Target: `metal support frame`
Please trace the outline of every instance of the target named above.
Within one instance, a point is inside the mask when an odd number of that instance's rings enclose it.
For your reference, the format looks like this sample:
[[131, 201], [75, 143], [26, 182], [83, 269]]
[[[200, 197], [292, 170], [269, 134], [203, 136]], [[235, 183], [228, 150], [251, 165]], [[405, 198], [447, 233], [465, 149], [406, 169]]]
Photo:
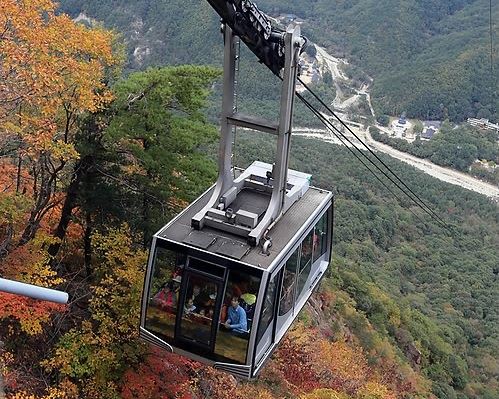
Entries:
[[[285, 65], [283, 71], [281, 93], [279, 121], [278, 125], [252, 117], [234, 113], [235, 92], [236, 48], [239, 39], [234, 34], [230, 27], [226, 25], [224, 33], [225, 44], [224, 55], [224, 70], [222, 112], [221, 119], [221, 135], [218, 158], [219, 174], [214, 191], [206, 206], [191, 219], [191, 226], [197, 229], [202, 229], [208, 220], [210, 226], [216, 224], [218, 228], [247, 237], [249, 244], [254, 246], [258, 245], [261, 239], [272, 224], [298, 199], [297, 195], [287, 196], [289, 187], [288, 182], [288, 169], [294, 98], [298, 68], [298, 59], [302, 43], [299, 26], [289, 27], [283, 35], [285, 55]], [[230, 204], [225, 193], [239, 191], [245, 186], [245, 180], [240, 178], [234, 179], [232, 175], [232, 144], [233, 126], [242, 126], [277, 135], [277, 147], [275, 163], [272, 172], [272, 193], [269, 205], [262, 219], [252, 230], [241, 226], [238, 234], [238, 227], [234, 223], [211, 220], [208, 214], [216, 210], [220, 213], [228, 208]]]

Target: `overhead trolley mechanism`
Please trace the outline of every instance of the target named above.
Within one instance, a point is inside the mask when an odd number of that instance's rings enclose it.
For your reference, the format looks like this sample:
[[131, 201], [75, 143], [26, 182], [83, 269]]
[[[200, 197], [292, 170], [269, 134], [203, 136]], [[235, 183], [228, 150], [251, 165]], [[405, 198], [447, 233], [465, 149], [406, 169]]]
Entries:
[[[282, 36], [285, 59], [283, 74], [279, 119], [277, 123], [268, 121], [255, 117], [234, 112], [234, 87], [236, 64], [236, 37], [229, 26], [225, 26], [225, 44], [223, 98], [221, 122], [221, 136], [218, 161], [219, 175], [212, 195], [205, 207], [192, 217], [191, 225], [200, 231], [205, 225], [247, 238], [249, 244], [253, 246], [258, 245], [269, 226], [278, 219], [296, 201], [301, 198], [308, 188], [309, 182], [311, 176], [296, 172], [291, 172], [288, 180], [288, 164], [293, 111], [293, 104], [298, 66], [298, 58], [303, 42], [299, 27], [290, 27]], [[277, 147], [275, 163], [271, 166], [261, 163], [255, 164], [235, 180], [232, 171], [232, 126], [239, 126], [271, 134], [277, 135]], [[244, 197], [247, 190], [262, 191], [271, 196], [264, 212], [255, 213], [255, 209], [245, 208], [244, 199], [237, 201], [238, 197]], [[234, 210], [233, 203], [240, 203], [241, 209]]]

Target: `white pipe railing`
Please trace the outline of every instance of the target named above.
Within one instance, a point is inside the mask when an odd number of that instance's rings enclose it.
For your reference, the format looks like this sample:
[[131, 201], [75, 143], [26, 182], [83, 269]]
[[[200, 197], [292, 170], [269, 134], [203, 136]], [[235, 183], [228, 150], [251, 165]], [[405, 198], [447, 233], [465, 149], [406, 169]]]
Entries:
[[25, 283], [0, 278], [0, 292], [5, 292], [13, 294], [21, 295], [40, 300], [53, 302], [62, 304], [66, 304], [69, 298], [68, 293], [52, 289], [37, 286]]

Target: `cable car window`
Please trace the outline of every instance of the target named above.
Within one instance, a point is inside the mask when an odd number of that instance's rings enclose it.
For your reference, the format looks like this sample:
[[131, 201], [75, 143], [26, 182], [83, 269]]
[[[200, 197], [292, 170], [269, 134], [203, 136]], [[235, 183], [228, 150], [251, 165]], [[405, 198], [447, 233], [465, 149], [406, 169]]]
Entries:
[[148, 289], [149, 296], [145, 324], [146, 328], [159, 336], [165, 337], [172, 340], [174, 336], [174, 330], [179, 298], [179, 292], [181, 280], [186, 259], [185, 254], [179, 253], [159, 247], [157, 247], [154, 256], [154, 261], [153, 272]]
[[277, 274], [270, 282], [267, 288], [260, 320], [258, 327], [257, 339], [256, 342], [259, 343], [262, 337], [273, 320], [274, 316], [274, 309], [275, 299], [279, 277]]
[[306, 266], [310, 263], [312, 259], [313, 239], [313, 228], [307, 235], [302, 243], [302, 246], [300, 262], [300, 274]]
[[314, 262], [324, 254], [327, 250], [328, 215], [327, 211], [321, 218], [318, 222], [315, 227], [313, 239], [313, 254], [314, 252], [313, 258]]
[[218, 294], [218, 288], [216, 283], [208, 277], [189, 273], [186, 288], [187, 295], [185, 298], [180, 321], [179, 332], [181, 337], [207, 347], [211, 347], [211, 339], [212, 323], [215, 310], [216, 299]]
[[279, 316], [282, 316], [286, 314], [293, 308], [295, 293], [295, 285], [297, 268], [299, 256], [300, 247], [298, 247], [291, 256], [286, 263], [284, 274], [283, 281], [280, 298], [279, 312]]
[[253, 322], [253, 318], [257, 300], [257, 294], [259, 290], [261, 278], [238, 271], [230, 270], [226, 290], [224, 294], [220, 318], [219, 328], [215, 345], [215, 353], [231, 360], [241, 363], [245, 363], [249, 336]]
[[298, 279], [297, 300], [301, 296], [304, 291], [305, 285], [311, 270], [312, 262], [312, 254], [314, 229], [312, 229], [302, 243], [301, 255], [300, 260], [300, 270]]
[[202, 272], [210, 274], [217, 277], [222, 278], [224, 277], [225, 269], [216, 265], [196, 259], [197, 258], [189, 258], [189, 265], [188, 263], [189, 268], [198, 270]]

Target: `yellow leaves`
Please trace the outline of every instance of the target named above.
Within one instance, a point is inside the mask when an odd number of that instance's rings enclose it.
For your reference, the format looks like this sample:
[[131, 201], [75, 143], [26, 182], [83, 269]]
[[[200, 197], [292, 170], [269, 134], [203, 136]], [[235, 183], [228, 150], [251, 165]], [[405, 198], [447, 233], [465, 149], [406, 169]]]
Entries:
[[[72, 143], [76, 127], [75, 120], [81, 113], [99, 111], [113, 99], [112, 95], [103, 82], [105, 70], [116, 63], [112, 48], [114, 37], [112, 33], [101, 29], [90, 29], [82, 25], [74, 23], [67, 15], [55, 13], [56, 5], [52, 0], [2, 0], [0, 7], [0, 25], [5, 28], [0, 43], [0, 134], [18, 135], [22, 140], [23, 151], [36, 159], [40, 151], [50, 155], [55, 159], [65, 161], [78, 158]], [[60, 139], [61, 132], [65, 135], [64, 141]]]
[[66, 143], [61, 140], [57, 140], [56, 142], [52, 142], [47, 145], [47, 151], [51, 152], [53, 157], [62, 161], [66, 162], [70, 160], [75, 160], [79, 158], [79, 155], [72, 143]]
[[395, 395], [389, 391], [387, 387], [377, 382], [373, 381], [369, 381], [368, 383], [361, 387], [357, 393], [357, 399], [396, 399]]
[[28, 245], [32, 258], [30, 264], [25, 266], [22, 276], [24, 282], [44, 287], [54, 287], [63, 283], [64, 279], [57, 277], [57, 273], [50, 268], [50, 257], [46, 250], [49, 245], [58, 241], [58, 239], [40, 231], [39, 232], [32, 241]]
[[0, 351], [0, 379], [3, 376], [7, 375], [9, 371], [9, 366], [13, 363], [14, 359], [14, 358], [13, 354], [7, 351]]
[[71, 330], [62, 337], [52, 357], [43, 362], [43, 366], [49, 371], [58, 370], [61, 375], [76, 379], [83, 384], [86, 397], [96, 398], [113, 397], [117, 389], [114, 382], [121, 377], [123, 369], [128, 367], [143, 353], [144, 347], [138, 340], [138, 324], [143, 273], [143, 267], [146, 261], [146, 252], [134, 250], [130, 232], [126, 225], [120, 228], [111, 230], [106, 234], [96, 233], [94, 237], [94, 253], [98, 265], [97, 274], [101, 278], [92, 289], [93, 294], [89, 306], [92, 321], [84, 321], [80, 327]]
[[347, 395], [343, 393], [341, 393], [331, 389], [323, 388], [325, 389], [317, 389], [309, 393], [300, 396], [300, 399], [350, 399], [350, 396]]
[[338, 341], [334, 342], [322, 341], [320, 344], [320, 351], [321, 355], [319, 360], [326, 366], [329, 365], [330, 370], [338, 377], [343, 380], [364, 380], [368, 372], [367, 360], [364, 355], [362, 348], [354, 345], [350, 345], [345, 342]]
[[[263, 399], [273, 399], [276, 397], [267, 390], [261, 387], [256, 387], [251, 384], [245, 384], [236, 388], [240, 398]], [[230, 396], [233, 397], [233, 395]]]
[[19, 391], [12, 395], [9, 395], [9, 399], [79, 399], [78, 388], [74, 384], [67, 380], [63, 380], [59, 385], [55, 387], [51, 387], [47, 388], [46, 392], [41, 396], [37, 396], [28, 393], [24, 391]]
[[18, 134], [22, 133], [22, 128], [17, 124], [10, 121], [6, 121], [1, 125], [0, 126], [0, 133]]
[[31, 205], [32, 202], [25, 195], [18, 193], [6, 191], [2, 191], [0, 194], [0, 225], [16, 224], [20, 222]]
[[[282, 365], [286, 379], [295, 374], [289, 374], [296, 360], [292, 358], [297, 351], [302, 351], [299, 358], [301, 368], [298, 373], [299, 380], [295, 381], [306, 393], [302, 394], [301, 399], [396, 399], [393, 393], [384, 381], [382, 373], [377, 373], [377, 369], [372, 369], [368, 363], [368, 358], [362, 347], [354, 343], [341, 340], [332, 342], [320, 336], [317, 332], [300, 324], [290, 331], [287, 338], [277, 353], [277, 359], [283, 361]], [[307, 377], [312, 381], [316, 378], [316, 384], [307, 384], [303, 383]], [[283, 350], [285, 356], [281, 359]], [[313, 371], [313, 375], [309, 372], [307, 370]]]
[[[49, 321], [51, 312], [56, 309], [61, 310], [61, 306], [37, 302], [28, 298], [16, 295], [4, 293], [0, 293], [0, 319], [12, 317], [18, 320], [21, 330], [30, 335], [36, 335], [42, 332], [43, 323]], [[13, 329], [9, 324], [9, 328]]]

